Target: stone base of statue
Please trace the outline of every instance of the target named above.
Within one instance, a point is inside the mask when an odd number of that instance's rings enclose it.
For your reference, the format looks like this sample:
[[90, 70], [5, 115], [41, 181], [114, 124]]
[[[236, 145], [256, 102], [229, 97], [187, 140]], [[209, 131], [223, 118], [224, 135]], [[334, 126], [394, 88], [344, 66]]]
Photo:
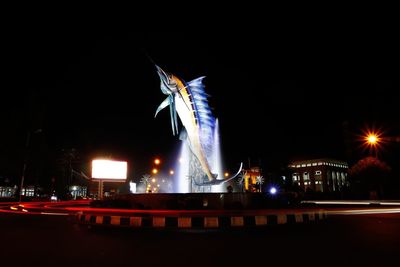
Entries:
[[207, 181], [208, 183], [208, 178], [206, 174], [202, 169], [202, 167], [199, 161], [195, 155], [190, 151], [189, 154], [190, 161], [189, 162], [189, 167], [190, 189], [190, 193], [207, 193], [212, 192], [211, 190], [211, 186], [207, 185], [200, 185]]

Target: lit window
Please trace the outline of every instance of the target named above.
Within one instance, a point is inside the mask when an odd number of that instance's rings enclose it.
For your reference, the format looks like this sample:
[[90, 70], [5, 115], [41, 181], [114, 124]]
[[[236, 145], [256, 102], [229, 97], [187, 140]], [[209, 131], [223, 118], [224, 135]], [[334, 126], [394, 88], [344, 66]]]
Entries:
[[317, 163], [312, 163], [312, 166], [317, 166]]
[[306, 164], [302, 164], [301, 167], [306, 167]]
[[311, 163], [309, 163], [306, 165], [307, 167], [311, 166]]
[[300, 165], [296, 165], [297, 168], [300, 168]]
[[318, 166], [319, 166], [324, 164], [322, 162], [318, 162]]
[[319, 170], [318, 170], [314, 173], [317, 175], [321, 175], [321, 171]]

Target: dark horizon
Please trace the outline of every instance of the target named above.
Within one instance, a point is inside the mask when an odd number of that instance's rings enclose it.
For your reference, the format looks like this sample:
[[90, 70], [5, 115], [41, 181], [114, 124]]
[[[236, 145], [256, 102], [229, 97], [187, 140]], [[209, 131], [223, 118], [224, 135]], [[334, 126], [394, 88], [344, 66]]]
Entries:
[[[87, 167], [89, 159], [96, 155], [129, 160], [132, 178], [137, 179], [151, 167], [151, 160], [156, 156], [164, 159], [174, 151], [179, 138], [172, 136], [167, 112], [162, 112], [154, 119], [155, 110], [164, 98], [159, 88], [159, 79], [149, 57], [166, 70], [187, 81], [204, 75], [210, 105], [220, 122], [223, 158], [229, 171], [233, 172], [241, 161], [247, 164], [249, 157], [254, 165], [260, 163], [265, 172], [277, 171], [291, 160], [327, 157], [345, 160], [354, 163], [367, 154], [361, 147], [360, 134], [368, 128], [382, 129], [385, 136], [400, 136], [400, 130], [395, 92], [399, 87], [397, 67], [399, 56], [391, 36], [381, 35], [378, 43], [372, 35], [341, 33], [316, 34], [312, 32], [289, 35], [274, 33], [267, 38], [261, 33], [221, 33], [217, 36], [207, 33], [196, 35], [177, 32], [134, 32], [124, 29], [114, 30], [110, 28], [90, 31], [84, 28], [69, 28], [65, 27], [55, 33], [49, 29], [34, 32], [28, 31], [25, 35], [10, 39], [7, 58], [8, 67], [9, 91], [4, 94], [1, 116], [4, 127], [1, 136], [1, 176], [19, 176], [22, 165], [22, 155], [28, 129], [44, 129], [40, 135], [32, 135], [32, 146], [41, 143], [45, 166], [63, 148], [76, 148]], [[399, 144], [387, 144], [379, 156], [393, 165], [396, 161]]]

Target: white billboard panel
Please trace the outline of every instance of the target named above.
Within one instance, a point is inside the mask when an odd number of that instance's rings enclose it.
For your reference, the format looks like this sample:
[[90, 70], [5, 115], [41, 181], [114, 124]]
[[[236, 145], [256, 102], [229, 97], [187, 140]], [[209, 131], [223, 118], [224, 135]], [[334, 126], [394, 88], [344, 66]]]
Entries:
[[101, 160], [93, 160], [92, 163], [92, 178], [97, 179], [126, 179], [127, 177], [127, 162], [123, 161]]

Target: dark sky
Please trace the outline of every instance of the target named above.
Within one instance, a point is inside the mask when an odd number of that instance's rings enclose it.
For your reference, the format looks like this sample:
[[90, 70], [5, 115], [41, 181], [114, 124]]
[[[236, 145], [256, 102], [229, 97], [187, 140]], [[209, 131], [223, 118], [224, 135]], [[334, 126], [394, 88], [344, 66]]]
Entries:
[[[311, 28], [288, 29], [265, 27], [254, 31], [178, 32], [174, 31], [156, 32], [137, 32], [126, 27], [102, 27], [65, 25], [56, 27], [26, 28], [8, 33], [6, 44], [5, 74], [7, 82], [2, 91], [1, 119], [3, 127], [0, 153], [3, 161], [0, 175], [12, 173], [12, 166], [21, 166], [20, 155], [25, 142], [26, 129], [43, 128], [43, 133], [32, 137], [40, 140], [49, 155], [54, 155], [62, 148], [75, 147], [86, 163], [93, 156], [100, 155], [129, 160], [133, 176], [139, 176], [150, 168], [152, 158], [159, 156], [165, 158], [174, 153], [178, 142], [171, 132], [168, 112], [164, 111], [154, 120], [154, 112], [164, 98], [159, 88], [159, 79], [147, 54], [164, 69], [187, 81], [204, 75], [210, 105], [214, 115], [220, 119], [222, 151], [228, 169], [233, 171], [241, 161], [248, 162], [249, 157], [254, 165], [260, 162], [264, 169], [273, 171], [293, 159], [320, 157], [331, 157], [353, 161], [364, 155], [357, 138], [367, 126], [385, 130], [387, 135], [400, 135], [398, 103], [399, 75], [399, 50], [395, 34], [388, 31], [349, 27], [340, 28], [319, 26]], [[395, 150], [388, 148], [388, 160], [394, 160]]]

